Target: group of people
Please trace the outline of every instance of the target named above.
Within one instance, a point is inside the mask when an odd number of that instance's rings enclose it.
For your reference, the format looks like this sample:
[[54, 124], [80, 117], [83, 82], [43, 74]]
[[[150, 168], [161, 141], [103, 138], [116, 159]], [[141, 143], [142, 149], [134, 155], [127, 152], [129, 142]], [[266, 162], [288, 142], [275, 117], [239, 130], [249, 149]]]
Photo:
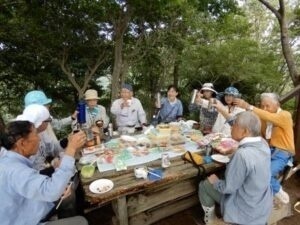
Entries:
[[[233, 224], [265, 224], [271, 211], [273, 195], [284, 203], [289, 203], [289, 196], [282, 188], [277, 177], [294, 155], [293, 122], [290, 112], [281, 109], [278, 96], [273, 93], [265, 93], [261, 95], [260, 109], [251, 105], [242, 99], [238, 90], [234, 87], [225, 88], [221, 99], [217, 100], [217, 94], [212, 83], [205, 83], [197, 93], [195, 100], [190, 106], [190, 110], [199, 110], [199, 129], [205, 134], [212, 132], [220, 132], [238, 141], [240, 146], [235, 151], [230, 162], [227, 166], [224, 180], [213, 174], [199, 184], [199, 198], [205, 213], [205, 224], [215, 224], [214, 207], [216, 202], [220, 203], [224, 220]], [[22, 113], [6, 127], [1, 122], [0, 181], [3, 185], [0, 190], [0, 197], [2, 201], [2, 206], [0, 210], [0, 217], [4, 224], [37, 224], [41, 223], [52, 224], [88, 224], [82, 216], [76, 216], [76, 212], [71, 217], [49, 222], [49, 216], [60, 199], [65, 199], [66, 205], [74, 205], [74, 189], [70, 188], [76, 178], [74, 160], [74, 156], [77, 150], [85, 145], [87, 138], [83, 131], [71, 134], [66, 138], [58, 140], [53, 129], [59, 129], [64, 126], [70, 125], [74, 128], [78, 123], [77, 110], [70, 116], [61, 120], [53, 119], [50, 115], [49, 106], [53, 101], [41, 91], [35, 90], [26, 94], [24, 101], [25, 107]], [[116, 125], [119, 131], [129, 128], [137, 128], [147, 124], [146, 115], [141, 103], [137, 98], [133, 97], [133, 87], [129, 84], [123, 84], [120, 93], [120, 98], [114, 101], [111, 106], [110, 111], [115, 117]], [[161, 99], [160, 104], [156, 102], [158, 122], [167, 123], [183, 119], [183, 106], [178, 97], [179, 92], [176, 86], [170, 85], [167, 90], [167, 95]], [[86, 125], [90, 128], [96, 127], [106, 128], [110, 121], [104, 106], [98, 104], [99, 97], [96, 90], [90, 89], [85, 92], [86, 111]]]
[[[292, 160], [295, 153], [292, 116], [289, 112], [281, 109], [278, 95], [274, 93], [261, 93], [260, 108], [254, 106], [241, 99], [238, 91], [233, 87], [228, 87], [224, 92], [225, 106], [218, 100], [212, 101], [207, 99], [207, 95], [211, 96], [216, 93], [213, 89], [212, 84], [206, 84], [197, 95], [195, 103], [200, 109], [200, 123], [203, 127], [204, 131], [207, 131], [206, 125], [214, 132], [221, 132], [231, 137], [235, 140], [239, 142], [238, 148], [234, 151], [232, 158], [226, 169], [224, 179], [218, 178], [215, 174], [211, 175], [204, 181], [200, 182], [199, 187], [199, 199], [205, 214], [205, 224], [217, 224], [214, 210], [215, 202], [220, 203], [224, 220], [232, 224], [254, 224], [252, 225], [266, 224], [272, 208], [273, 196], [284, 204], [289, 203], [289, 196], [282, 188], [278, 179], [279, 173], [283, 171], [288, 162]], [[207, 111], [209, 103], [213, 106], [215, 110]], [[201, 123], [201, 119], [206, 122], [208, 123]], [[211, 94], [205, 94], [208, 90]]]

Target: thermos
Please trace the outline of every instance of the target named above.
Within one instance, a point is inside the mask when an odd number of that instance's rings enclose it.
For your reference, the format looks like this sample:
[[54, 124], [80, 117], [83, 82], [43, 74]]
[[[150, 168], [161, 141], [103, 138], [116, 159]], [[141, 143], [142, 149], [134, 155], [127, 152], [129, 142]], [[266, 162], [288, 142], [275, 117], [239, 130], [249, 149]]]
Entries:
[[77, 119], [78, 123], [81, 124], [81, 125], [86, 123], [86, 106], [85, 101], [81, 100], [81, 102], [80, 100], [77, 106], [77, 112], [78, 110]]

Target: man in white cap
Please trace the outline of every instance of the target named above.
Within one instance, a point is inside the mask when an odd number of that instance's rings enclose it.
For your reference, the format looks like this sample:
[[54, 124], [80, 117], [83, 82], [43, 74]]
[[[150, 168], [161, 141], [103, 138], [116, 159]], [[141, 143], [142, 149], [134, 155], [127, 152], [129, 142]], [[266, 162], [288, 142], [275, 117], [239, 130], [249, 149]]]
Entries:
[[[29, 121], [34, 124], [34, 125], [38, 132], [41, 139], [41, 141], [37, 153], [30, 158], [30, 159], [33, 163], [33, 167], [38, 170], [42, 170], [45, 169], [51, 165], [47, 165], [46, 160], [47, 156], [54, 156], [54, 155], [58, 156], [59, 152], [53, 152], [55, 148], [50, 147], [47, 143], [43, 142], [43, 134], [47, 127], [51, 121], [51, 119], [49, 111], [45, 106], [37, 104], [31, 104], [24, 109], [22, 114], [18, 116], [17, 116], [15, 120], [24, 121]], [[50, 171], [54, 172], [54, 168]], [[58, 147], [55, 149], [59, 149]]]
[[119, 131], [127, 130], [131, 128], [136, 128], [146, 124], [146, 115], [143, 108], [141, 103], [138, 99], [133, 97], [133, 90], [131, 85], [129, 84], [124, 84], [122, 85], [121, 94], [121, 98], [116, 100], [112, 103], [111, 109], [111, 113], [115, 115], [116, 117], [116, 123]]
[[212, 83], [204, 83], [201, 89], [197, 94], [195, 102], [196, 103], [189, 106], [189, 110], [192, 111], [199, 110], [199, 118], [200, 130], [205, 134], [206, 134], [210, 133], [215, 122], [218, 114], [217, 110], [212, 109], [214, 108], [209, 108], [209, 101], [215, 97], [216, 97], [217, 93], [214, 89], [214, 87]]

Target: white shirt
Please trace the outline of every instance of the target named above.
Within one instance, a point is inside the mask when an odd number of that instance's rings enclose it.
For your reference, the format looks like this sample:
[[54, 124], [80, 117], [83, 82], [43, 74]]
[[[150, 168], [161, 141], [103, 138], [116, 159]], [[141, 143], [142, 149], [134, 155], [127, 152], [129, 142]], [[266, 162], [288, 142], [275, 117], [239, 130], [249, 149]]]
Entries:
[[[219, 112], [216, 120], [212, 129], [213, 132], [216, 132], [221, 133], [227, 136], [227, 137], [231, 137], [231, 127], [226, 121], [225, 117], [220, 113]], [[235, 105], [233, 109], [230, 113], [231, 116], [234, 116], [241, 112], [245, 111], [245, 110], [236, 106]], [[229, 108], [227, 104], [225, 107], [228, 112]]]

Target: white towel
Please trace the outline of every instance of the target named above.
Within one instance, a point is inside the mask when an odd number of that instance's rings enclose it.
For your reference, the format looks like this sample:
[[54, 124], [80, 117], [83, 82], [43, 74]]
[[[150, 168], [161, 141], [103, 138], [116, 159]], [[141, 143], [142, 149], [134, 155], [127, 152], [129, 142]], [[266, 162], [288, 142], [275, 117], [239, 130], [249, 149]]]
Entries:
[[[267, 140], [271, 139], [272, 132], [273, 126], [274, 125], [270, 122], [267, 122], [266, 133], [265, 137], [266, 137]], [[279, 107], [276, 113], [278, 113], [283, 110], [280, 108]]]

